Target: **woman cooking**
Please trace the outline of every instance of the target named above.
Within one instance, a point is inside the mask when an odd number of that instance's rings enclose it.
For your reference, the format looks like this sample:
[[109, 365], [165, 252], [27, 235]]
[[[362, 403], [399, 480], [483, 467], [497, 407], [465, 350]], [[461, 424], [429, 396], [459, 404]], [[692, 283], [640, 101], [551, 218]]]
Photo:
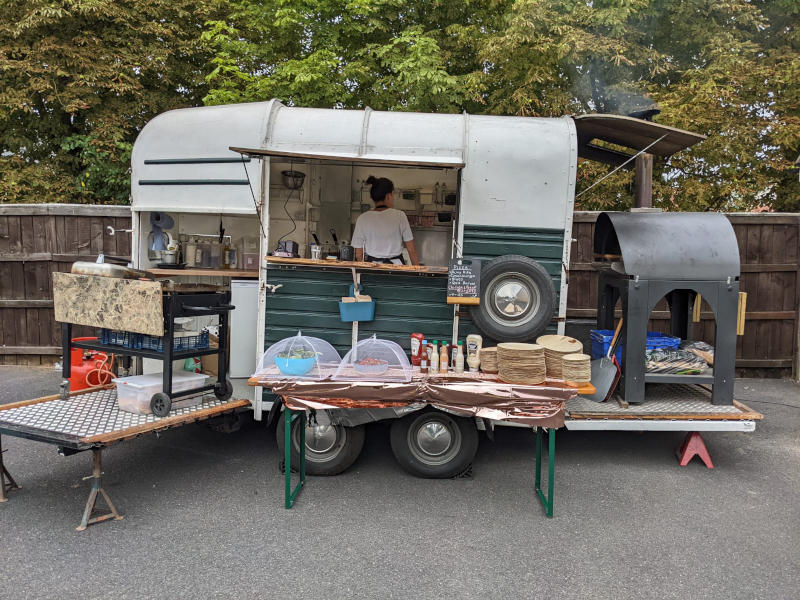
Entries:
[[386, 178], [376, 178], [370, 175], [365, 182], [371, 185], [370, 195], [375, 204], [375, 209], [362, 214], [357, 220], [353, 236], [352, 244], [355, 249], [356, 260], [400, 265], [404, 264], [402, 252], [404, 244], [413, 265], [418, 265], [419, 261], [410, 226], [405, 213], [393, 208], [394, 200], [393, 192], [394, 188], [392, 181]]

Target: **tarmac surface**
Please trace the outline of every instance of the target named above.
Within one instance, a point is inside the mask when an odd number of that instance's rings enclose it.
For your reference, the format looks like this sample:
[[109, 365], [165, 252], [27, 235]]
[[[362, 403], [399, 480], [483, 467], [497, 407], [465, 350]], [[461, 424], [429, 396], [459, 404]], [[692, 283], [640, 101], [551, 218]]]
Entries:
[[[89, 491], [90, 452], [62, 458], [51, 445], [3, 435], [6, 466], [23, 489], [10, 492], [10, 501], [0, 505], [0, 598], [521, 598], [798, 598], [800, 540], [800, 386], [785, 380], [738, 380], [735, 397], [766, 415], [753, 433], [704, 433], [715, 467], [709, 471], [697, 459], [682, 469], [673, 455], [684, 433], [557, 432], [555, 517], [547, 520], [533, 490], [534, 436], [526, 429], [499, 428], [492, 443], [482, 434], [472, 479], [423, 480], [404, 473], [393, 458], [385, 422], [368, 426], [365, 448], [355, 465], [338, 477], [309, 479], [293, 510], [283, 509], [283, 483], [273, 431], [254, 421], [236, 434], [220, 434], [197, 424], [115, 445], [103, 451], [104, 486], [125, 519], [98, 524], [81, 533], [75, 531]], [[0, 404], [57, 392], [59, 374], [44, 368], [0, 367]]]

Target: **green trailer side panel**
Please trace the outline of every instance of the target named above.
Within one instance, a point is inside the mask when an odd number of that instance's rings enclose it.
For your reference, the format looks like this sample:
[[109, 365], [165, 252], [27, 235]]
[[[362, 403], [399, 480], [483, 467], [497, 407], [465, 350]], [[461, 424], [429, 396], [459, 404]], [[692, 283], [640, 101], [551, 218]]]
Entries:
[[[352, 323], [340, 321], [339, 299], [347, 295], [353, 278], [349, 272], [336, 270], [324, 271], [304, 268], [270, 266], [268, 270], [268, 283], [283, 285], [273, 294], [268, 294], [266, 304], [266, 345], [296, 334], [300, 329], [304, 334], [324, 339], [336, 347], [342, 356], [350, 349]], [[431, 339], [451, 339], [452, 333], [453, 307], [446, 304], [446, 277], [373, 273], [361, 273], [362, 292], [372, 296], [376, 301], [375, 320], [359, 323], [359, 340], [374, 334], [399, 343], [406, 351], [410, 351], [410, 333], [420, 331]]]
[[481, 259], [487, 261], [502, 255], [513, 254], [521, 255], [536, 260], [551, 274], [557, 294], [560, 288], [561, 268], [564, 240], [564, 230], [495, 227], [476, 225], [464, 225], [463, 256]]
[[[543, 266], [552, 278], [557, 297], [556, 307], [560, 293], [563, 247], [565, 236], [563, 230], [528, 228], [498, 227], [464, 224], [463, 256], [488, 261], [499, 256], [510, 254], [522, 255], [535, 260]], [[467, 333], [480, 333], [471, 322], [467, 321], [464, 325]], [[552, 322], [545, 332], [556, 333], [556, 323]], [[483, 340], [487, 345], [497, 342], [494, 340]]]

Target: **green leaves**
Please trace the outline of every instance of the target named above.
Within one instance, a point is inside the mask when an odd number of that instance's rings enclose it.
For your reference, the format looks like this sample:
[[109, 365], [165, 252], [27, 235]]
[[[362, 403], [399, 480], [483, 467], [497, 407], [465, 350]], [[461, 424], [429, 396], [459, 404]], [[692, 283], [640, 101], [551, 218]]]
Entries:
[[[655, 160], [654, 191], [656, 204], [672, 210], [741, 210], [767, 204], [778, 210], [800, 210], [800, 184], [793, 163], [800, 151], [800, 38], [797, 27], [800, 4], [794, 0], [45, 0], [5, 0], [0, 31], [0, 201], [127, 201], [127, 175], [130, 145], [147, 120], [171, 108], [271, 99], [304, 106], [551, 116], [589, 112], [628, 112], [658, 102], [661, 123], [708, 134], [710, 139], [667, 160]], [[624, 208], [632, 204], [631, 172], [620, 171], [577, 200], [580, 208]], [[578, 192], [610, 171], [607, 166], [582, 161], [578, 168]]]

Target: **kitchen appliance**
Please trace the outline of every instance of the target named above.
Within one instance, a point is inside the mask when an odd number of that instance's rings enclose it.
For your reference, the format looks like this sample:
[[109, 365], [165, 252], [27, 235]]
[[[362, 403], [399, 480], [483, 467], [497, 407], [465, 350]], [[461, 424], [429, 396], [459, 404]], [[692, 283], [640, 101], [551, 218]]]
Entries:
[[346, 241], [343, 241], [339, 249], [339, 260], [344, 261], [355, 261], [355, 248]]
[[288, 257], [295, 258], [299, 258], [299, 247], [298, 243], [292, 240], [282, 240], [278, 242], [278, 247], [274, 254], [276, 256]]

